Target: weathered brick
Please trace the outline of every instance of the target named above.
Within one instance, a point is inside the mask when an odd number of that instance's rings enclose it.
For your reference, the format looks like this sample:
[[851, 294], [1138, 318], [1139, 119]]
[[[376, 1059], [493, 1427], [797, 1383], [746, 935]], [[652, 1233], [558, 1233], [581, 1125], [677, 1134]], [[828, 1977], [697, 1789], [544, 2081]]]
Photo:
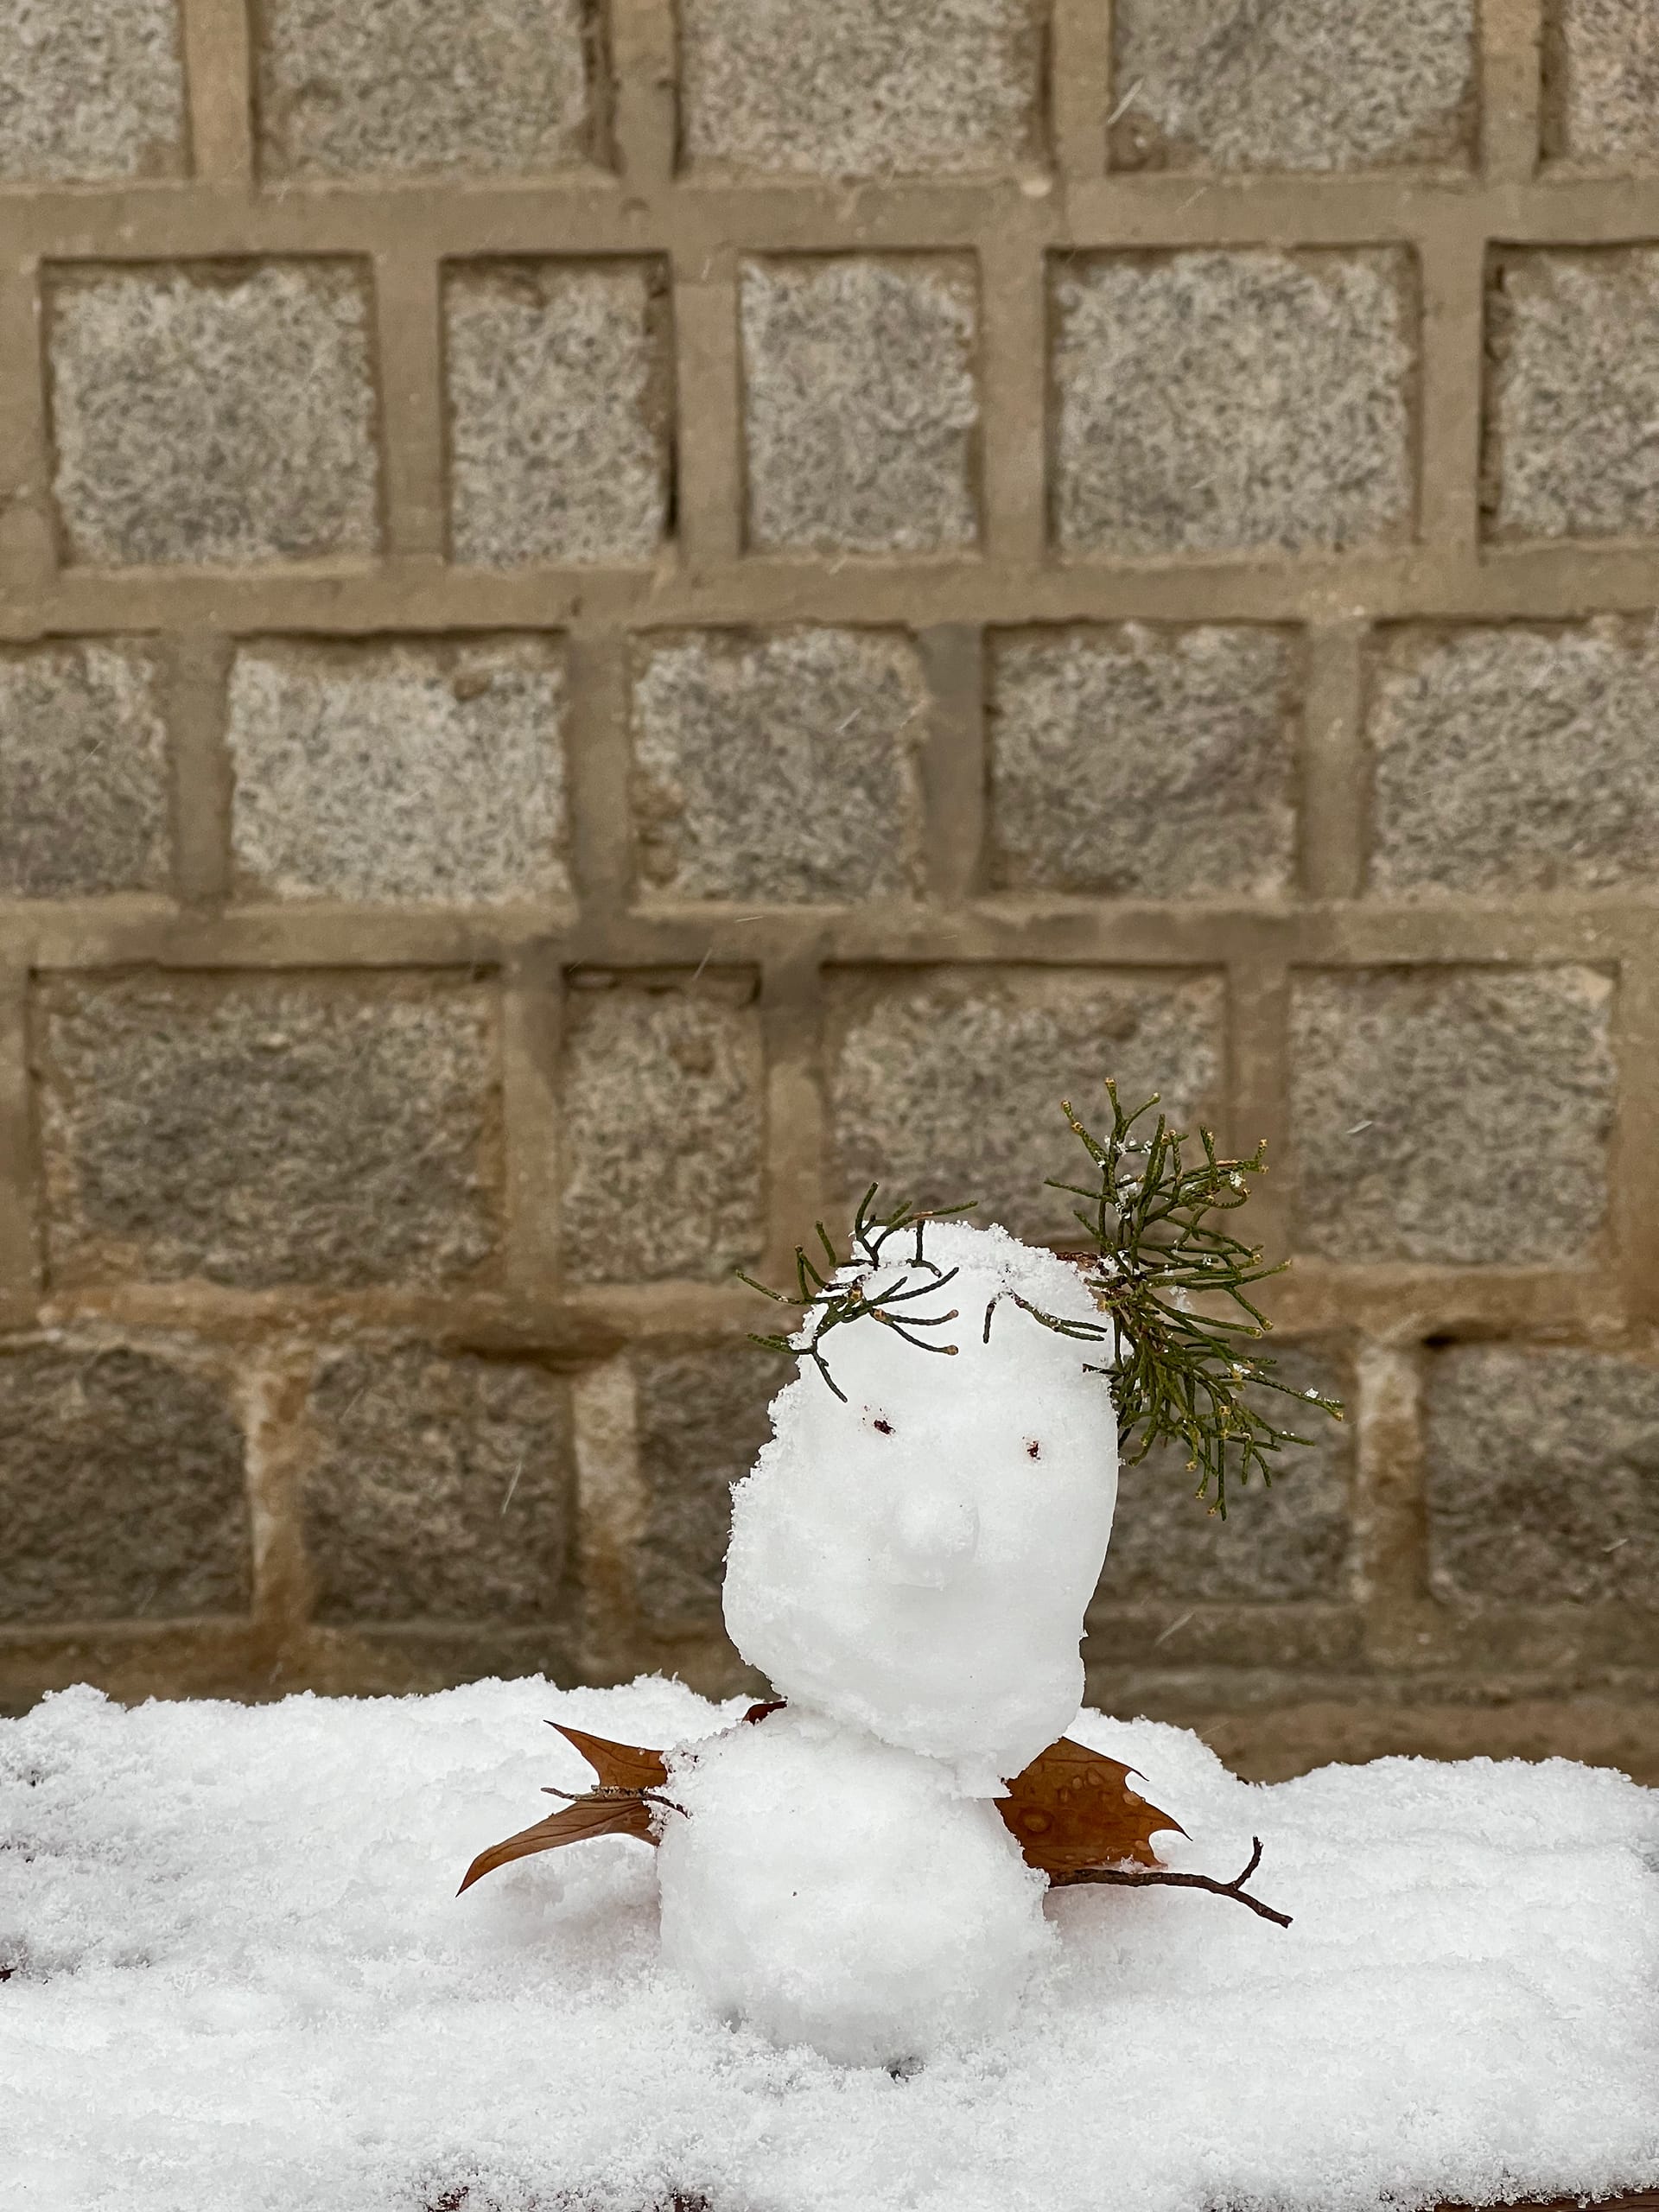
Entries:
[[1103, 1114], [1103, 1078], [1110, 1074], [1134, 1104], [1157, 1090], [1178, 1127], [1214, 1118], [1221, 1071], [1222, 993], [1214, 977], [1155, 977], [1100, 970], [938, 969], [892, 976], [845, 973], [831, 979], [831, 1096], [836, 1189], [849, 1202], [876, 1180], [891, 1203], [947, 1204], [977, 1198], [976, 1219], [999, 1222], [1023, 1237], [1065, 1239], [1077, 1234], [1067, 1196], [1043, 1188], [1045, 1179], [1086, 1165], [1060, 1114], [1060, 1100], [1070, 1097], [1087, 1123]]
[[[1112, 1539], [1097, 1597], [1103, 1601], [1240, 1602], [1340, 1601], [1348, 1597], [1351, 1540], [1352, 1429], [1313, 1405], [1301, 1409], [1278, 1392], [1258, 1392], [1254, 1399], [1267, 1419], [1309, 1440], [1306, 1446], [1286, 1446], [1279, 1452], [1270, 1489], [1254, 1474], [1248, 1484], [1229, 1484], [1227, 1519], [1221, 1521], [1194, 1492], [1197, 1479], [1180, 1449], [1160, 1446], [1138, 1465], [1122, 1467]], [[1343, 1399], [1351, 1388], [1342, 1364], [1318, 1352], [1268, 1344], [1281, 1379], [1296, 1389]]]
[[238, 651], [230, 681], [228, 741], [235, 773], [232, 829], [235, 857], [248, 889], [283, 897], [469, 904], [543, 897], [567, 891], [563, 750], [563, 682], [558, 646], [541, 639], [493, 639], [485, 642], [262, 643]]
[[1427, 1494], [1431, 1580], [1437, 1594], [1452, 1600], [1659, 1604], [1659, 1371], [1624, 1358], [1550, 1346], [1470, 1344], [1450, 1348], [1432, 1357], [1427, 1395]]
[[0, 0], [0, 179], [35, 181], [76, 181], [178, 175], [186, 167], [185, 94], [176, 0]]
[[1625, 168], [1659, 167], [1659, 22], [1649, 0], [1550, 0], [1547, 14], [1547, 95], [1549, 151], [1583, 164]]
[[772, 635], [709, 632], [652, 637], [638, 648], [632, 699], [633, 801], [640, 873], [648, 887], [674, 897], [779, 900], [855, 900], [903, 895], [918, 888], [921, 799], [916, 753], [925, 731], [925, 692], [914, 646], [896, 632], [801, 629]]
[[1240, 7], [1237, 0], [1192, 0], [1177, 9], [1162, 0], [1119, 0], [1113, 11], [1116, 81], [1128, 104], [1111, 130], [1114, 168], [1322, 171], [1414, 162], [1467, 162], [1474, 131], [1474, 0], [1281, 0], [1273, 8]]
[[1031, 0], [912, 0], [898, 10], [880, 0], [817, 0], [811, 8], [755, 6], [753, 0], [685, 0], [681, 14], [686, 154], [691, 165], [779, 174], [876, 175], [981, 171], [1032, 162], [1039, 152], [1040, 36]]
[[137, 640], [54, 642], [0, 651], [0, 897], [51, 898], [124, 891], [165, 891], [170, 880], [167, 738], [160, 699], [161, 668], [154, 650]]
[[238, 564], [372, 554], [378, 545], [378, 469], [366, 280], [355, 264], [327, 261], [253, 264], [150, 265], [50, 273], [48, 292], [52, 414], [56, 448], [55, 492], [69, 559], [111, 566], [151, 563]]
[[990, 722], [992, 875], [996, 886], [1155, 897], [1281, 892], [1289, 880], [1294, 834], [1291, 793], [1295, 719], [1294, 642], [1285, 632], [1264, 628], [1156, 629], [1130, 623], [1121, 626], [1007, 634], [993, 645]]
[[563, 1113], [564, 1182], [562, 1221], [567, 1273], [585, 1282], [695, 1277], [728, 1281], [734, 1263], [755, 1254], [762, 1243], [764, 1085], [760, 1027], [751, 978], [710, 972], [692, 984], [687, 976], [578, 976], [568, 1001]]
[[1404, 1261], [1472, 1264], [1581, 1262], [1590, 1256], [1607, 1206], [1607, 1147], [1616, 1078], [1610, 1035], [1613, 986], [1605, 976], [1580, 967], [1523, 969], [1479, 968], [1305, 973], [1294, 983], [1292, 1020], [1292, 1096], [1300, 1249], [1351, 1264]]
[[1659, 531], [1659, 442], [1652, 433], [1659, 411], [1659, 249], [1633, 247], [1586, 251], [1510, 251], [1498, 258], [1488, 304], [1491, 387], [1486, 420], [1484, 503], [1489, 531], [1498, 538], [1638, 536]]
[[220, 1382], [205, 1372], [125, 1348], [84, 1349], [20, 1342], [0, 1351], [0, 1623], [149, 1618], [246, 1611], [251, 1592], [251, 1545], [241, 1433]]
[[1578, 628], [1479, 627], [1446, 632], [1395, 632], [1381, 651], [1372, 677], [1367, 734], [1375, 766], [1370, 883], [1385, 894], [1430, 890], [1476, 892], [1592, 891], [1654, 881], [1659, 864], [1659, 628], [1607, 618]]
[[747, 1473], [771, 1431], [766, 1408], [791, 1376], [789, 1363], [757, 1346], [726, 1344], [715, 1348], [652, 1347], [635, 1353], [639, 1459], [648, 1501], [647, 1519], [636, 1558], [641, 1608], [655, 1632], [671, 1634], [719, 1630], [725, 1553], [729, 1535], [731, 1487]]
[[556, 1618], [564, 1609], [573, 1481], [569, 1387], [563, 1377], [529, 1362], [440, 1353], [420, 1345], [383, 1351], [356, 1348], [324, 1356], [308, 1407], [318, 1447], [303, 1490], [303, 1529], [318, 1618], [327, 1623], [479, 1620], [506, 1624]]
[[375, 984], [322, 976], [218, 977], [175, 975], [47, 982], [37, 1009], [36, 1057], [46, 1168], [48, 1270], [54, 1283], [200, 1278], [227, 1285], [437, 1283], [474, 1277], [495, 1252], [499, 1173], [494, 1002], [489, 988], [431, 976]]
[[259, 26], [257, 118], [260, 168], [272, 178], [442, 173], [461, 176], [538, 172], [565, 167], [588, 157], [591, 105], [582, 0], [366, 0], [344, 10], [333, 0], [264, 0], [255, 17]]
[[1290, 253], [1265, 250], [1084, 257], [1066, 262], [1057, 279], [1058, 331], [1054, 364], [1058, 427], [1056, 532], [1065, 551], [1142, 555], [1271, 547], [1289, 552], [1396, 541], [1408, 534], [1414, 512], [1408, 406], [1414, 343], [1406, 257], [1392, 250]]
[[977, 316], [974, 266], [963, 257], [897, 255], [748, 260], [741, 267], [741, 299], [749, 542], [760, 550], [918, 552], [970, 545], [976, 537], [976, 444], [978, 410], [973, 367]]
[[655, 556], [668, 528], [671, 408], [666, 289], [658, 264], [642, 262], [582, 264], [545, 262], [464, 265], [449, 270], [444, 285], [453, 556], [463, 563], [501, 567], [537, 563], [642, 563]]

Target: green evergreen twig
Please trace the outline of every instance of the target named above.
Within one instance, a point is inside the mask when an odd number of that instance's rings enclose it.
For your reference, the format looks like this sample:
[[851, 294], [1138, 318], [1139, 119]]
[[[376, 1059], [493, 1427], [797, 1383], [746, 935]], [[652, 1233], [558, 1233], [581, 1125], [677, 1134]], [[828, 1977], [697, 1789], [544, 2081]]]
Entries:
[[[1019, 1300], [1040, 1322], [1063, 1334], [1111, 1343], [1113, 1354], [1105, 1366], [1125, 1465], [1139, 1464], [1160, 1441], [1179, 1441], [1212, 1510], [1224, 1519], [1229, 1467], [1242, 1484], [1256, 1470], [1270, 1487], [1269, 1455], [1287, 1445], [1308, 1445], [1313, 1440], [1268, 1420], [1245, 1395], [1254, 1389], [1296, 1398], [1342, 1419], [1341, 1402], [1280, 1380], [1274, 1361], [1243, 1349], [1239, 1339], [1259, 1339], [1271, 1326], [1248, 1292], [1289, 1264], [1264, 1265], [1262, 1250], [1228, 1233], [1211, 1217], [1235, 1211], [1249, 1199], [1248, 1177], [1265, 1172], [1264, 1145], [1248, 1159], [1220, 1158], [1211, 1131], [1199, 1129], [1202, 1165], [1188, 1165], [1182, 1149], [1191, 1141], [1159, 1116], [1149, 1140], [1133, 1134], [1159, 1099], [1126, 1114], [1111, 1078], [1105, 1080], [1114, 1124], [1104, 1139], [1092, 1135], [1065, 1101], [1062, 1110], [1096, 1170], [1093, 1184], [1049, 1183], [1088, 1202], [1073, 1211], [1096, 1248], [1084, 1279], [1104, 1319], [1099, 1325], [1065, 1321]], [[1194, 1307], [1196, 1298], [1225, 1300], [1236, 1310], [1218, 1315]]]
[[[847, 1402], [821, 1351], [822, 1338], [836, 1327], [866, 1318], [887, 1327], [918, 1350], [942, 1356], [956, 1356], [956, 1345], [934, 1344], [915, 1332], [944, 1326], [959, 1317], [959, 1308], [922, 1315], [908, 1310], [916, 1300], [940, 1290], [956, 1278], [959, 1269], [943, 1271], [925, 1256], [923, 1239], [927, 1223], [969, 1211], [976, 1201], [923, 1211], [903, 1203], [886, 1217], [873, 1211], [878, 1185], [871, 1185], [856, 1211], [848, 1251], [843, 1256], [821, 1220], [814, 1227], [828, 1273], [804, 1245], [795, 1248], [797, 1295], [779, 1292], [737, 1268], [739, 1279], [774, 1302], [805, 1309], [801, 1328], [791, 1333], [752, 1334], [750, 1340], [781, 1353], [810, 1357], [836, 1397]], [[897, 1281], [871, 1297], [868, 1287], [871, 1277], [884, 1266], [884, 1251], [892, 1239], [913, 1235], [914, 1245]]]
[[[1096, 1138], [1065, 1101], [1062, 1110], [1095, 1170], [1092, 1184], [1050, 1183], [1087, 1204], [1073, 1210], [1095, 1249], [1083, 1274], [1101, 1319], [1082, 1320], [1055, 1315], [1009, 1290], [986, 1306], [982, 1333], [988, 1342], [996, 1306], [1005, 1299], [1058, 1335], [1110, 1349], [1096, 1372], [1107, 1379], [1124, 1465], [1138, 1465], [1160, 1441], [1179, 1442], [1212, 1511], [1225, 1518], [1228, 1478], [1244, 1484], [1255, 1471], [1271, 1485], [1270, 1454], [1311, 1440], [1271, 1421], [1245, 1395], [1254, 1389], [1295, 1398], [1342, 1419], [1341, 1402], [1280, 1380], [1273, 1362], [1240, 1343], [1262, 1337], [1271, 1325], [1248, 1293], [1289, 1263], [1264, 1264], [1261, 1250], [1230, 1235], [1211, 1217], [1233, 1213], [1249, 1198], [1248, 1177], [1265, 1172], [1264, 1147], [1247, 1159], [1219, 1157], [1211, 1132], [1199, 1128], [1202, 1164], [1190, 1166], [1182, 1150], [1191, 1141], [1159, 1116], [1149, 1139], [1134, 1133], [1159, 1099], [1126, 1114], [1111, 1078], [1106, 1079], [1113, 1128]], [[804, 1309], [796, 1332], [753, 1336], [752, 1340], [779, 1353], [810, 1357], [830, 1389], [845, 1402], [821, 1347], [833, 1329], [867, 1318], [891, 1329], [918, 1350], [950, 1357], [957, 1349], [919, 1334], [958, 1319], [957, 1309], [918, 1314], [913, 1302], [948, 1286], [960, 1270], [940, 1271], [923, 1249], [925, 1224], [966, 1211], [972, 1204], [923, 1211], [905, 1205], [877, 1217], [873, 1184], [858, 1207], [845, 1255], [820, 1221], [815, 1227], [823, 1263], [804, 1246], [796, 1247], [797, 1292], [791, 1297], [738, 1270], [741, 1280], [776, 1303]], [[913, 1233], [914, 1246], [892, 1284], [870, 1294], [888, 1244]], [[1193, 1303], [1221, 1298], [1236, 1310], [1218, 1315]]]

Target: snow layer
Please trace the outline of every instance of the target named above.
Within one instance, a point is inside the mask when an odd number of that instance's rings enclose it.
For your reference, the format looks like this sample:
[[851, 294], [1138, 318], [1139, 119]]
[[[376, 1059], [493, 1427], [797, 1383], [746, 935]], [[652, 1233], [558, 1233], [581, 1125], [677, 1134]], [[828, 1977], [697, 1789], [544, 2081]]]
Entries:
[[989, 1796], [1067, 1729], [1083, 1697], [1082, 1620], [1103, 1561], [1116, 1494], [1116, 1433], [1102, 1366], [1106, 1347], [1060, 1337], [1012, 1302], [1011, 1292], [1064, 1319], [1099, 1321], [1077, 1268], [996, 1229], [942, 1222], [925, 1229], [925, 1259], [954, 1277], [932, 1287], [907, 1236], [889, 1244], [896, 1262], [872, 1274], [866, 1295], [899, 1298], [888, 1310], [940, 1352], [929, 1353], [868, 1317], [828, 1332], [822, 1348], [844, 1403], [808, 1360], [772, 1407], [774, 1436], [735, 1493], [725, 1587], [725, 1619], [738, 1649], [786, 1697], [903, 1748], [959, 1765], [966, 1785]]
[[1034, 1967], [1057, 1941], [1043, 1914], [1046, 1879], [1029, 1868], [993, 1803], [957, 1793], [947, 1768], [806, 1713], [785, 1710], [686, 1753], [672, 1768], [668, 1795], [690, 1817], [664, 1819], [659, 1865], [663, 1955], [696, 1983], [722, 2018], [746, 2020], [781, 2044], [805, 2044], [846, 2064], [906, 2064], [1006, 2026]]
[[469, 1857], [547, 1807], [537, 1783], [582, 1787], [587, 1772], [543, 1719], [661, 1745], [711, 1732], [736, 1717], [667, 1682], [563, 1694], [531, 1679], [402, 1700], [151, 1705], [128, 1712], [79, 1688], [0, 1730], [0, 2095], [6, 2212], [416, 2212], [470, 2188], [463, 2212], [643, 2212], [679, 2190], [722, 2212], [1179, 2212], [1217, 2204], [1336, 2212], [1659, 2183], [1659, 1794], [1572, 1764], [1376, 1762], [1268, 1788], [1240, 1783], [1185, 1732], [1084, 1715], [1073, 1732], [1135, 1766], [1193, 1838], [1160, 1840], [1173, 1863], [1230, 1877], [1260, 1833], [1266, 1855], [1253, 1887], [1296, 1919], [1287, 1932], [1202, 1892], [1077, 1889], [1049, 1900], [1061, 1942], [1006, 2033], [901, 2077], [844, 2068], [722, 2024], [658, 1955], [654, 1854], [616, 1838], [524, 1862], [454, 1897]]

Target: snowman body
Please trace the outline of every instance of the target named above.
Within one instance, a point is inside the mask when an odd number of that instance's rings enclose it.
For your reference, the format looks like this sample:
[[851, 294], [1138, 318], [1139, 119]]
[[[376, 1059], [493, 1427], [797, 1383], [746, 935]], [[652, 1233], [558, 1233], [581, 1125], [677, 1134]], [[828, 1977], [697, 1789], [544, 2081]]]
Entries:
[[1098, 1313], [1077, 1268], [998, 1230], [937, 1222], [884, 1244], [862, 1287], [912, 1338], [866, 1313], [821, 1340], [835, 1388], [808, 1357], [772, 1407], [773, 1434], [735, 1495], [725, 1586], [725, 1619], [740, 1652], [769, 1677], [787, 1709], [679, 1755], [668, 1793], [690, 1817], [666, 1821], [660, 1854], [664, 1949], [721, 2012], [846, 2063], [899, 2064], [1001, 2025], [1052, 1941], [1042, 1915], [1043, 1878], [1027, 1866], [995, 1803], [1005, 1783], [1065, 1732], [1082, 1702], [1082, 1622], [1106, 1552], [1116, 1491], [1116, 1436], [1103, 1372], [1110, 1346], [1065, 1338], [1030, 1313], [1094, 1324]]

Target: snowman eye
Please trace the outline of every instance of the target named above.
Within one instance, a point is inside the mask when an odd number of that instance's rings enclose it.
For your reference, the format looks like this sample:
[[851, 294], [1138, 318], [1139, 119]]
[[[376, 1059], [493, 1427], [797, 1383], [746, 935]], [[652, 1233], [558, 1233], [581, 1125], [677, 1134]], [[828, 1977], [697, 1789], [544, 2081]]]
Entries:
[[876, 1433], [885, 1435], [890, 1435], [893, 1433], [893, 1425], [884, 1416], [876, 1415], [872, 1418], [871, 1425]]
[[1033, 1461], [1040, 1458], [1040, 1446], [1037, 1440], [1027, 1440], [1026, 1446], [1027, 1456]]

